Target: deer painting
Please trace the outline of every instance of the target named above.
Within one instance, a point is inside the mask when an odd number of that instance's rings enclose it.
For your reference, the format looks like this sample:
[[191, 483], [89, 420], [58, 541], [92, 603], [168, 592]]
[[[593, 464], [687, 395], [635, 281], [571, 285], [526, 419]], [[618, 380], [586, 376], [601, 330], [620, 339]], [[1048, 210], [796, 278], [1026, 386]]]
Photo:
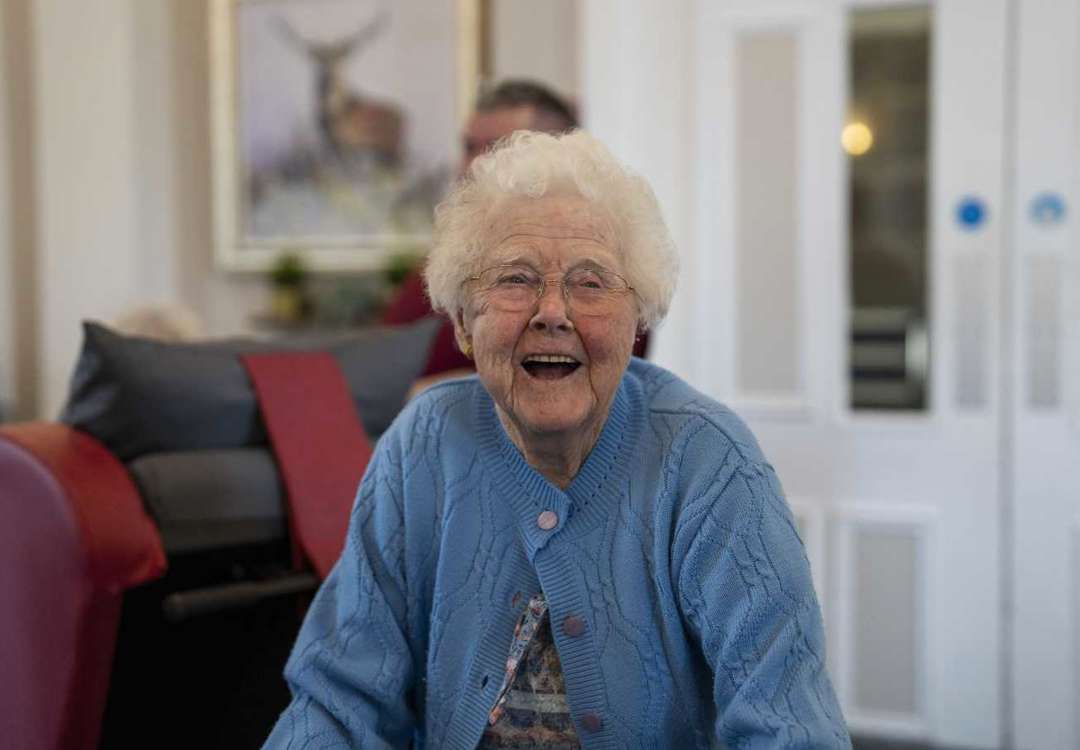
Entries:
[[377, 39], [387, 26], [388, 18], [386, 11], [382, 11], [356, 31], [346, 36], [327, 41], [307, 39], [282, 18], [277, 18], [280, 34], [292, 47], [305, 55], [315, 66], [317, 80], [315, 105], [320, 133], [325, 144], [334, 155], [341, 158], [357, 155], [374, 155], [381, 164], [397, 164], [402, 154], [402, 117], [395, 106], [365, 96], [351, 87], [344, 74], [345, 63], [351, 57], [361, 53]]

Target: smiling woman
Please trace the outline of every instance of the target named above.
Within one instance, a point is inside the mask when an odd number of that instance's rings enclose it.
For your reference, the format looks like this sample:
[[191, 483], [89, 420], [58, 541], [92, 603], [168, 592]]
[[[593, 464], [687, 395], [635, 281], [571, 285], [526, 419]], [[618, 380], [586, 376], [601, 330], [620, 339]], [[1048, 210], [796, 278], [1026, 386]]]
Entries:
[[520, 132], [478, 160], [436, 213], [436, 242], [425, 273], [433, 305], [453, 318], [458, 343], [476, 362], [478, 376], [436, 385], [415, 399], [380, 440], [359, 491], [346, 549], [312, 606], [285, 674], [295, 697], [266, 746], [458, 747], [462, 748], [709, 747], [714, 739], [737, 747], [842, 748], [851, 745], [825, 669], [821, 620], [805, 554], [775, 474], [744, 425], [731, 412], [659, 368], [630, 356], [636, 333], [663, 318], [674, 290], [678, 259], [650, 187], [584, 132], [558, 136]]
[[466, 281], [465, 306], [455, 311], [456, 333], [463, 350], [474, 352], [479, 377], [495, 401], [501, 423], [526, 460], [557, 486], [564, 488], [573, 480], [603, 426], [616, 389], [629, 360], [638, 321], [638, 306], [618, 272], [622, 268], [610, 219], [579, 196], [561, 192], [535, 199], [520, 198], [506, 202], [487, 232], [485, 257], [499, 264]]
[[[473, 353], [480, 379], [494, 400], [501, 424], [528, 462], [550, 481], [564, 489], [573, 480], [600, 433], [618, 385], [629, 362], [636, 333], [659, 320], [668, 307], [677, 275], [677, 255], [651, 190], [643, 180], [620, 167], [601, 144], [581, 132], [561, 137], [519, 131], [500, 149], [476, 161], [465, 179], [439, 209], [436, 222], [436, 247], [428, 263], [427, 278], [434, 306], [452, 316], [461, 350]], [[553, 355], [564, 359], [562, 365], [549, 361]], [[462, 271], [472, 268], [476, 271], [462, 278]]]

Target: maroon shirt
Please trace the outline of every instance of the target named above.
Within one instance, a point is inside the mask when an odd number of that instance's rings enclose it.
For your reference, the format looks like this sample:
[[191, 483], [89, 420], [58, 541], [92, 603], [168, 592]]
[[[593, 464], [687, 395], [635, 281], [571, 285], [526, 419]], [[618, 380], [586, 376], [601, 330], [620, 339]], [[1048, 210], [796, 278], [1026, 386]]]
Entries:
[[419, 271], [414, 271], [404, 281], [384, 312], [381, 321], [389, 326], [410, 323], [429, 316], [436, 316], [442, 318], [442, 324], [434, 337], [426, 367], [421, 375], [425, 376], [460, 368], [476, 369], [474, 363], [462, 354], [457, 346], [452, 323], [449, 318], [433, 311], [426, 293], [422, 277]]

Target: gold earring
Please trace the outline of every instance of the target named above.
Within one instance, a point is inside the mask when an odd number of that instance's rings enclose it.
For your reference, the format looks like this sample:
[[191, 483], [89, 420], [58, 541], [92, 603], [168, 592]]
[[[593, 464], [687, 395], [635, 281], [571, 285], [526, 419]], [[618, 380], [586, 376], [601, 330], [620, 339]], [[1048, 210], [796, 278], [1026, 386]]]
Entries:
[[461, 344], [461, 350], [464, 356], [470, 359], [474, 358], [473, 357], [473, 348], [470, 342], [466, 341]]

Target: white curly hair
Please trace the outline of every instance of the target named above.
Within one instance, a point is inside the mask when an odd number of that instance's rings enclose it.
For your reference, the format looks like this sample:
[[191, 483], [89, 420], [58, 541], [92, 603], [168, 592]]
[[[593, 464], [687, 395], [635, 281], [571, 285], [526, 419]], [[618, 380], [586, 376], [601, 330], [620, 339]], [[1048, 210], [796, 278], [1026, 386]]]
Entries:
[[644, 329], [657, 325], [667, 312], [678, 278], [678, 252], [663, 219], [658, 201], [646, 180], [619, 162], [600, 141], [580, 130], [558, 135], [521, 130], [500, 142], [491, 152], [474, 160], [467, 174], [436, 209], [433, 246], [423, 272], [433, 308], [454, 317], [464, 306], [464, 282], [485, 265], [485, 231], [491, 212], [497, 210], [508, 197], [538, 198], [549, 193], [579, 194], [612, 220], [624, 275], [635, 290], [639, 301], [639, 326]]

